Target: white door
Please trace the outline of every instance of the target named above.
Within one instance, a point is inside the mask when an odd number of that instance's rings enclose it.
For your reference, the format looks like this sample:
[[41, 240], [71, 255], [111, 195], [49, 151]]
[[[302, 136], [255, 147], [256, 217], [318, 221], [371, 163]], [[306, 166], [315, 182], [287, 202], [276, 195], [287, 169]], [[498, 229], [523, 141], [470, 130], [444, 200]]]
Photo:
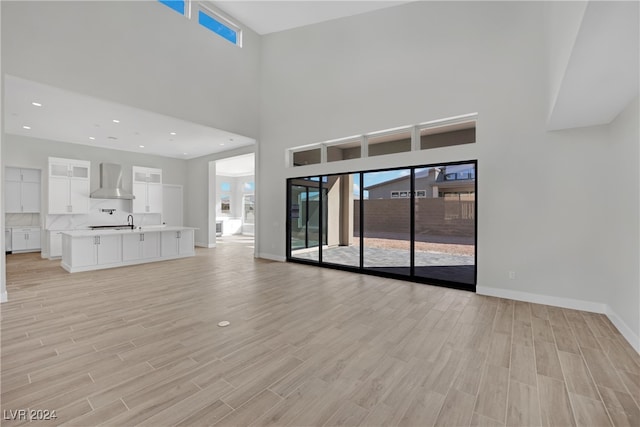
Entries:
[[179, 232], [181, 237], [178, 239], [179, 243], [179, 254], [185, 254], [192, 253], [194, 250], [194, 234], [193, 230], [184, 230]]
[[22, 181], [25, 182], [37, 183], [39, 184], [41, 182], [40, 177], [40, 170], [36, 169], [22, 169], [21, 172]]
[[40, 212], [40, 182], [28, 182], [26, 181], [22, 183], [22, 211], [26, 213], [35, 213]]
[[147, 204], [147, 184], [145, 183], [133, 182], [133, 193], [135, 197], [133, 200], [133, 213], [145, 213]]
[[140, 234], [136, 233], [134, 234], [126, 234], [122, 235], [122, 255], [123, 261], [129, 261], [136, 260], [140, 258]]
[[98, 264], [108, 264], [117, 263], [122, 261], [122, 254], [121, 235], [103, 235], [99, 236], [98, 245]]
[[147, 259], [160, 257], [160, 232], [152, 232], [150, 233], [143, 233], [142, 250], [142, 258]]
[[161, 255], [164, 257], [173, 256], [177, 256], [178, 252], [177, 232], [173, 231], [167, 231], [161, 233]]
[[89, 181], [82, 179], [69, 179], [70, 186], [70, 204], [72, 208], [71, 211], [73, 213], [89, 213]]
[[28, 234], [27, 248], [31, 250], [41, 249], [41, 231], [38, 229], [32, 229]]
[[77, 237], [73, 238], [73, 242], [70, 246], [71, 250], [71, 265], [74, 267], [78, 267], [95, 265], [97, 261], [96, 253], [97, 241], [97, 236], [87, 236], [83, 237]]
[[163, 187], [163, 197], [162, 220], [165, 223], [170, 226], [183, 226], [183, 187], [179, 185], [165, 185]]
[[28, 238], [29, 232], [21, 230], [13, 229], [12, 234], [12, 251], [19, 251], [28, 249]]
[[69, 213], [69, 178], [61, 178], [51, 177], [49, 180], [49, 214], [58, 214]]
[[163, 188], [162, 184], [148, 183], [147, 185], [147, 189], [148, 207], [147, 212], [154, 213], [162, 213], [163, 203]]
[[21, 182], [7, 181], [5, 183], [5, 213], [22, 213], [21, 190]]
[[21, 170], [18, 168], [7, 167], [5, 170], [5, 181], [10, 181], [19, 182], [22, 180], [21, 175]]

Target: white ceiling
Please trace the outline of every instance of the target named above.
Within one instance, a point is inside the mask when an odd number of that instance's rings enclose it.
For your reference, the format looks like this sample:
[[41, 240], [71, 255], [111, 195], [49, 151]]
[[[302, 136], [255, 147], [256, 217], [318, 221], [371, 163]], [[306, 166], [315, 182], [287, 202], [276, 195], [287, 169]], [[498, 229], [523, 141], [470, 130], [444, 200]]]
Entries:
[[639, 2], [598, 2], [590, 1], [587, 6], [564, 75], [548, 124], [549, 130], [555, 130], [608, 124], [616, 118], [639, 93], [640, 57], [639, 16]]
[[410, 1], [372, 1], [368, 0], [350, 1], [321, 0], [309, 1], [299, 1], [294, 0], [284, 1], [257, 0], [251, 1], [226, 0], [212, 1], [213, 4], [257, 33], [263, 35], [344, 17], [356, 15], [376, 10], [396, 6]]
[[[4, 109], [5, 133], [127, 151], [184, 159], [189, 159], [254, 144], [254, 139], [151, 112], [68, 91], [9, 75], [5, 75]], [[43, 106], [33, 106], [34, 101]], [[115, 124], [114, 119], [120, 122]]]

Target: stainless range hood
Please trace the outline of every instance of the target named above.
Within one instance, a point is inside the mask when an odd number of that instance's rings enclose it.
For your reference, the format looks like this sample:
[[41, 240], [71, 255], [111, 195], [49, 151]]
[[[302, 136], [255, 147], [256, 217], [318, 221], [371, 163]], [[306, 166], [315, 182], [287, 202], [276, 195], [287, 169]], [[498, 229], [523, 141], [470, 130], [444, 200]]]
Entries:
[[136, 198], [132, 194], [122, 189], [122, 168], [120, 165], [111, 163], [100, 163], [100, 188], [89, 195], [91, 198], [106, 199], [125, 199], [130, 200]]

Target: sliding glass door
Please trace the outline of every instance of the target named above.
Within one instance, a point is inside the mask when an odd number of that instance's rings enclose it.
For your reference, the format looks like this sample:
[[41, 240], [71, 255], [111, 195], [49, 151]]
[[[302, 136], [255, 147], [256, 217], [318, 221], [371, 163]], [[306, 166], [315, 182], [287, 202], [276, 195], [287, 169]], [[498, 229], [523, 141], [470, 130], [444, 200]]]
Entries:
[[475, 290], [476, 276], [476, 161], [469, 161], [426, 166], [288, 179], [288, 256], [289, 260], [426, 283], [430, 283], [471, 290]]
[[411, 169], [397, 169], [397, 170], [362, 173], [364, 194], [362, 198], [363, 246], [363, 269], [406, 276], [410, 275], [411, 253], [411, 221], [410, 217], [411, 207]]
[[323, 188], [323, 181], [318, 177], [310, 177], [297, 180], [289, 186], [289, 235], [290, 257], [316, 262], [320, 261], [320, 247], [327, 243], [326, 204], [326, 188]]
[[414, 218], [415, 230], [415, 242], [414, 273], [416, 277], [427, 279], [459, 283], [463, 285], [475, 286], [475, 238], [476, 234], [475, 211], [475, 163], [450, 165], [439, 165], [427, 168], [415, 169], [415, 184], [420, 196], [415, 198]]

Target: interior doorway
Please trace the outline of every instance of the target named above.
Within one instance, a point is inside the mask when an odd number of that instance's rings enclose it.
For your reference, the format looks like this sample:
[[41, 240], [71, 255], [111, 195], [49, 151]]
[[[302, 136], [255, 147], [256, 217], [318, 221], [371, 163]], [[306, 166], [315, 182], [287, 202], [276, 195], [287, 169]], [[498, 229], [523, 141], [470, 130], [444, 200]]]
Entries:
[[255, 189], [255, 153], [215, 161], [215, 217], [216, 243], [231, 244], [241, 244], [254, 247], [256, 198]]

